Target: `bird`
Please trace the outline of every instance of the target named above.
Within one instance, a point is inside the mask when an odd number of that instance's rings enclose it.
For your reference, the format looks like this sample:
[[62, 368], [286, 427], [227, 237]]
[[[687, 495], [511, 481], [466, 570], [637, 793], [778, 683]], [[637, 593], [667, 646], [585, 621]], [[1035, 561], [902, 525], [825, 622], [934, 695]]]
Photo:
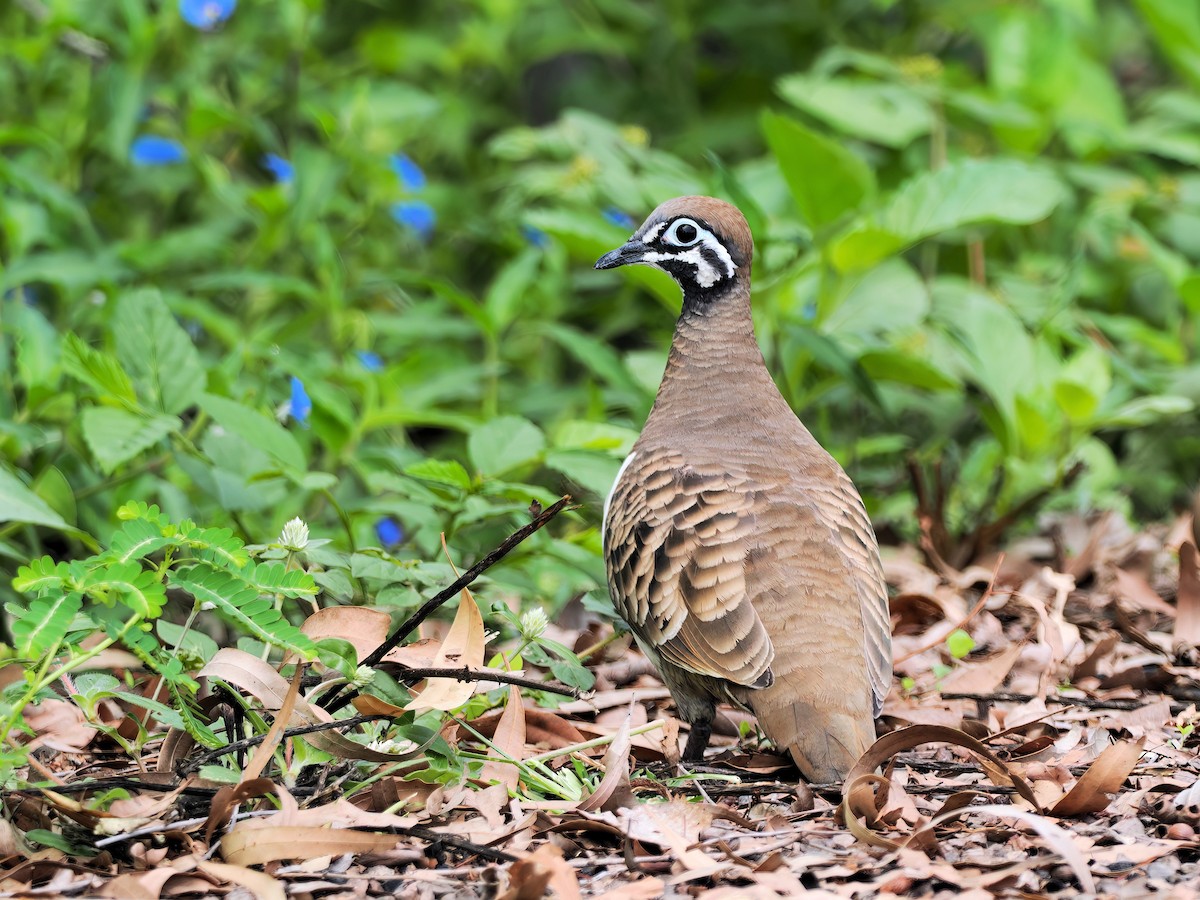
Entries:
[[875, 739], [875, 722], [892, 681], [891, 633], [887, 590], [876, 537], [861, 497], [848, 475], [800, 421], [774, 383], [756, 339], [751, 314], [752, 233], [743, 214], [732, 204], [712, 197], [684, 196], [661, 203], [627, 241], [594, 263], [601, 271], [640, 263], [666, 271], [682, 289], [683, 300], [661, 384], [649, 415], [603, 506], [603, 549], [607, 579], [614, 606], [661, 675], [690, 731], [682, 756], [692, 762], [704, 759], [717, 703], [728, 702], [754, 714], [767, 737], [791, 755], [802, 775], [814, 784], [840, 782]]

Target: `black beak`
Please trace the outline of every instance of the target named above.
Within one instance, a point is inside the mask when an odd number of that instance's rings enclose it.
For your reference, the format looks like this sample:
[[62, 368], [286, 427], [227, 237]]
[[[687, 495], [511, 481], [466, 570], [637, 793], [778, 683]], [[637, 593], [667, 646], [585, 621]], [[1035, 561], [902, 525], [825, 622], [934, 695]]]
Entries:
[[594, 268], [600, 270], [609, 269], [640, 262], [647, 248], [643, 242], [635, 239], [628, 242], [622, 246], [609, 252], [596, 261]]

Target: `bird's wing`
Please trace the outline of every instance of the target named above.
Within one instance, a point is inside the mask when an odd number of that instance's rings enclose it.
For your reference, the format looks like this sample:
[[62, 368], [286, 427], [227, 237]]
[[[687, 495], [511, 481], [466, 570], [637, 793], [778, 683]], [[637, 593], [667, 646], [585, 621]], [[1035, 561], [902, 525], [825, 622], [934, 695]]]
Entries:
[[628, 466], [613, 491], [605, 524], [605, 554], [610, 588], [617, 608], [636, 634], [667, 661], [687, 671], [761, 689], [771, 684], [770, 666], [775, 649], [746, 591], [746, 573], [755, 535], [755, 486], [724, 471], [687, 466], [679, 458], [640, 454]]
[[891, 622], [886, 582], [875, 535], [861, 498], [848, 477], [842, 472], [834, 490], [840, 516], [837, 520], [837, 534], [842, 543], [845, 557], [849, 560], [850, 585], [857, 597], [862, 613], [868, 676], [874, 701], [873, 714], [878, 717], [891, 686], [893, 669], [891, 639]]

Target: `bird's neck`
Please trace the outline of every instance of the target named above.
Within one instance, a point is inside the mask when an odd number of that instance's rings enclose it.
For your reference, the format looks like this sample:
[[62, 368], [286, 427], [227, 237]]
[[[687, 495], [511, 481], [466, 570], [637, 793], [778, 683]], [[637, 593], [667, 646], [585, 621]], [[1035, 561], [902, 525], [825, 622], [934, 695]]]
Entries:
[[771, 378], [755, 336], [751, 314], [749, 285], [738, 281], [722, 296], [699, 301], [685, 296], [683, 310], [677, 323], [664, 376], [644, 432], [649, 440], [656, 434], [703, 433], [737, 438], [737, 430], [754, 427], [768, 415], [790, 411]]

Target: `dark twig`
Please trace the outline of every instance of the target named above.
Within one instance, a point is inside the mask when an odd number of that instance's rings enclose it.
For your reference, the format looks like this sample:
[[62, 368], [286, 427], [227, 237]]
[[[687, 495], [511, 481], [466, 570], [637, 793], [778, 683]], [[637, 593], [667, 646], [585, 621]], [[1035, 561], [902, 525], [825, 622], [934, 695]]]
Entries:
[[[1066, 697], [1055, 695], [1047, 695], [1042, 699], [1047, 703], [1077, 706], [1089, 709], [1107, 709], [1127, 711], [1140, 709], [1149, 704], [1137, 699], [1118, 699], [1104, 700], [1089, 698]], [[958, 692], [944, 692], [939, 695], [944, 699], [959, 700], [972, 700], [984, 702], [1014, 702], [1025, 703], [1036, 699], [1034, 695], [1006, 692], [980, 693]]]
[[[569, 505], [571, 498], [568, 494], [548, 508], [542, 511], [531, 521], [516, 531], [448, 586], [437, 593], [399, 626], [378, 648], [362, 661], [361, 666], [375, 668], [390, 651], [401, 644], [427, 617], [469, 585], [481, 574], [505, 556], [528, 537], [543, 527]], [[359, 691], [352, 688], [340, 694], [330, 693], [316, 702], [333, 713], [346, 706]]]
[[423, 679], [436, 678], [452, 679], [465, 682], [488, 681], [519, 686], [578, 699], [582, 696], [580, 690], [555, 682], [545, 682], [494, 669], [472, 669], [466, 666], [459, 668], [402, 668], [399, 674], [400, 679], [410, 684]]
[[[232, 752], [242, 752], [261, 743], [267, 735], [263, 734], [242, 739], [210, 751], [183, 763], [178, 774], [182, 776], [197, 771], [202, 767]], [[292, 727], [285, 730], [281, 739], [357, 725], [370, 721], [393, 718], [384, 714], [368, 714], [355, 716], [328, 722]]]
[[500, 850], [473, 842], [455, 835], [441, 832], [418, 826], [395, 826], [389, 830], [428, 842], [433, 850], [439, 845], [446, 846], [496, 862], [515, 862], [517, 857]]

